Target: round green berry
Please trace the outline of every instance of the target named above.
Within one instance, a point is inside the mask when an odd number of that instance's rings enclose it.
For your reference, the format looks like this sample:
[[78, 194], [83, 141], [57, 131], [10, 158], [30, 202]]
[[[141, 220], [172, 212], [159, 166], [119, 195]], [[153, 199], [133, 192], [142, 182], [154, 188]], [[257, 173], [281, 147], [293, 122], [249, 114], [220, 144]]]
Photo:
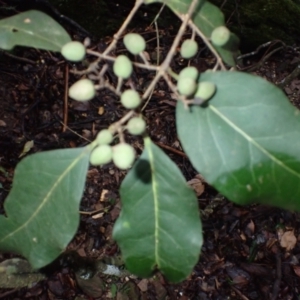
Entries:
[[96, 140], [99, 145], [103, 145], [107, 144], [107, 145], [111, 143], [113, 139], [113, 136], [110, 130], [106, 129], [104, 129], [100, 131], [97, 135]]
[[216, 90], [216, 86], [214, 83], [210, 82], [207, 82], [203, 81], [205, 82], [200, 82], [198, 85], [197, 90], [195, 94], [195, 98], [197, 99], [198, 97], [203, 102], [208, 100], [215, 94]]
[[133, 69], [132, 63], [127, 56], [123, 55], [119, 55], [116, 59], [113, 65], [113, 71], [115, 75], [121, 78], [126, 79], [130, 77], [132, 73]]
[[196, 55], [196, 54], [198, 51], [198, 44], [195, 40], [189, 39], [188, 39], [184, 41], [181, 46], [180, 53], [183, 58], [189, 59]]
[[211, 40], [213, 44], [213, 45], [218, 46], [224, 46], [230, 39], [230, 31], [227, 27], [223, 26], [219, 26], [212, 31], [211, 36]]
[[61, 50], [61, 54], [65, 57], [64, 58], [70, 61], [75, 62], [81, 61], [84, 59], [86, 52], [85, 46], [80, 42], [76, 41], [71, 41], [63, 46]]
[[178, 82], [177, 83], [178, 92], [182, 95], [186, 96], [190, 96], [191, 95], [195, 92], [197, 85], [196, 81], [194, 79], [187, 77], [183, 77], [185, 78], [179, 78]]
[[96, 93], [93, 82], [89, 79], [80, 79], [80, 80], [74, 83], [69, 89], [69, 94], [70, 98], [71, 98], [78, 101], [86, 101], [90, 100], [94, 97]]
[[126, 143], [121, 143], [113, 147], [113, 154], [112, 158], [115, 165], [120, 169], [124, 170], [129, 168], [133, 164], [135, 157], [135, 153], [134, 148], [130, 145]]
[[186, 67], [180, 71], [179, 75], [179, 79], [182, 78], [187, 78], [187, 77], [192, 79], [195, 80], [199, 77], [198, 76], [199, 73], [196, 67], [190, 66], [191, 67]]
[[141, 99], [139, 94], [137, 91], [130, 89], [126, 90], [121, 94], [121, 102], [124, 107], [128, 109], [136, 109], [141, 103]]
[[126, 34], [123, 39], [123, 42], [127, 50], [131, 53], [135, 55], [139, 54], [140, 53], [145, 50], [146, 46], [146, 43], [144, 39], [140, 34], [134, 33], [128, 33], [130, 34]]
[[130, 119], [127, 124], [127, 129], [130, 134], [135, 135], [140, 135], [144, 133], [146, 129], [146, 123], [144, 119], [140, 117], [134, 117]]
[[95, 166], [106, 164], [110, 162], [111, 162], [113, 154], [112, 147], [111, 147], [108, 145], [99, 145], [101, 146], [97, 146], [92, 152], [90, 158], [90, 163]]

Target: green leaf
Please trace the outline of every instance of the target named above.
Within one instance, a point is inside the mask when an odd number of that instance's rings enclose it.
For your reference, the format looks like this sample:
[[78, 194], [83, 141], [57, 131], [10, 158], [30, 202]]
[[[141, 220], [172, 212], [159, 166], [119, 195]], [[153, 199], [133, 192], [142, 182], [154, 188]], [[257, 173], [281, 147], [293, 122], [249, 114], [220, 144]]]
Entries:
[[71, 39], [67, 32], [57, 22], [47, 15], [39, 11], [31, 10], [8, 18], [2, 19], [0, 22], [0, 48], [7, 50], [10, 50], [18, 45], [37, 48], [52, 51], [60, 51], [63, 45], [71, 41]]
[[[207, 38], [209, 38], [214, 28], [221, 26], [225, 24], [224, 20], [224, 16], [222, 12], [214, 5], [209, 2], [204, 0], [200, 0], [196, 8], [192, 19], [197, 27], [202, 31]], [[186, 14], [191, 4], [192, 0], [180, 0], [182, 1], [174, 0], [144, 0], [144, 3], [147, 4], [158, 2], [165, 3], [172, 11], [178, 15]]]
[[239, 48], [239, 44], [240, 40], [239, 39], [235, 34], [231, 32], [230, 41], [225, 45], [221, 47], [215, 46], [214, 45], [215, 48], [222, 58], [223, 61], [230, 66], [236, 66], [236, 58], [240, 53]]
[[40, 268], [48, 264], [52, 261], [63, 251], [75, 234], [79, 223], [79, 203], [82, 197], [89, 160], [89, 156], [90, 152], [89, 148], [76, 148], [50, 151], [36, 154], [27, 157], [18, 164], [16, 169], [12, 188], [4, 204], [6, 216], [0, 215], [0, 250], [8, 252], [16, 252], [26, 257], [34, 268]]
[[201, 80], [216, 83], [217, 91], [206, 107], [193, 106], [187, 111], [180, 102], [178, 102], [176, 112], [177, 131], [183, 147], [193, 165], [206, 179], [214, 187], [231, 200], [239, 204], [247, 204], [253, 202], [258, 202], [290, 209], [300, 210], [300, 111], [295, 108], [280, 89], [259, 77], [238, 72], [208, 72], [200, 75]]
[[125, 263], [129, 271], [142, 277], [149, 277], [155, 269], [160, 269], [171, 282], [179, 282], [188, 276], [198, 259], [202, 242], [202, 233], [196, 196], [185, 180], [178, 168], [149, 138], [144, 138], [145, 148], [141, 156], [127, 175], [122, 183], [120, 191], [123, 207], [119, 218], [115, 224], [113, 232], [113, 236], [120, 246]]
[[[192, 19], [195, 24], [201, 31], [207, 39], [210, 39], [212, 31], [217, 27], [222, 26], [226, 26], [224, 19], [224, 15], [219, 8], [209, 2], [204, 0], [200, 0], [197, 6], [193, 15]], [[165, 3], [177, 16], [187, 13], [192, 1], [193, 0], [180, 0], [182, 1], [174, 0], [144, 0], [144, 3], [147, 4], [158, 2]], [[226, 49], [222, 47], [215, 47], [215, 48], [221, 56], [225, 63], [231, 66], [235, 66], [235, 58], [237, 50], [234, 44], [232, 50], [231, 47], [227, 47]], [[234, 39], [237, 39], [236, 35]]]

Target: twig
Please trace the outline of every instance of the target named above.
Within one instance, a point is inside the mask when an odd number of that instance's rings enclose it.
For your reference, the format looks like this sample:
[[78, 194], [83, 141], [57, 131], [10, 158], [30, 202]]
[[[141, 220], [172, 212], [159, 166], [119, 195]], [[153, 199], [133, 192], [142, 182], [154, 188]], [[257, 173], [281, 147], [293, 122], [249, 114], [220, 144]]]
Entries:
[[281, 81], [281, 82], [277, 84], [278, 87], [283, 88], [291, 83], [291, 81], [299, 76], [300, 72], [300, 64], [298, 64], [296, 68], [287, 76], [282, 80]]
[[14, 293], [20, 289], [15, 288], [17, 289], [13, 289], [8, 291], [1, 294], [0, 295], [0, 299], [4, 298]]
[[29, 59], [17, 56], [14, 55], [9, 53], [9, 52], [2, 50], [0, 50], [0, 52], [4, 54], [4, 55], [16, 60], [20, 60], [19, 61], [35, 65], [36, 64], [38, 63], [34, 61]]
[[70, 25], [74, 27], [78, 30], [81, 31], [82, 34], [87, 36], [91, 36], [91, 33], [89, 32], [76, 22], [68, 17], [62, 14], [51, 4], [46, 0], [36, 0], [37, 3], [42, 3], [45, 7], [51, 11], [53, 15], [62, 20], [65, 20]]
[[249, 300], [249, 298], [242, 294], [238, 289], [233, 286], [231, 286], [231, 290], [232, 288], [241, 298], [241, 299], [245, 300]]
[[[79, 134], [66, 125], [66, 129], [68, 129], [68, 130], [76, 135], [81, 138], [90, 143], [91, 141], [83, 136]], [[63, 122], [57, 118], [58, 122], [62, 124], [64, 127], [65, 125], [65, 123]]]
[[197, 0], [193, 0], [191, 4], [187, 13], [182, 17], [183, 21], [181, 25], [170, 49], [165, 59], [161, 65], [160, 66], [159, 70], [149, 86], [148, 87], [143, 96], [143, 99], [146, 99], [150, 94], [152, 90], [155, 86], [159, 80], [166, 72], [169, 67], [177, 48], [186, 29], [187, 25], [194, 10], [199, 1]]
[[121, 27], [119, 29], [117, 33], [113, 36], [113, 40], [103, 53], [105, 55], [111, 52], [115, 47], [118, 41], [126, 28], [132, 19], [135, 15], [138, 10], [143, 3], [145, 1], [141, 0], [136, 0], [135, 4], [133, 8], [130, 12], [126, 19], [123, 23]]
[[69, 73], [69, 68], [67, 63], [65, 66], [65, 83], [64, 90], [65, 88], [64, 97], [64, 101], [63, 118], [63, 128], [62, 132], [65, 132], [67, 130], [68, 116], [68, 95]]
[[277, 43], [282, 43], [284, 47], [285, 46], [286, 46], [282, 41], [278, 40], [274, 41], [269, 41], [257, 47], [256, 50], [252, 51], [252, 52], [241, 55], [237, 57], [237, 60], [245, 59], [245, 58], [256, 55], [262, 48], [265, 48], [273, 44], [273, 45]]
[[87, 215], [91, 215], [101, 212], [99, 211], [104, 211], [104, 208], [100, 208], [102, 209], [99, 209], [91, 211], [79, 211], [80, 214]]
[[272, 300], [276, 300], [278, 296], [280, 288], [280, 286], [282, 275], [281, 255], [279, 252], [278, 252], [276, 255], [276, 279], [274, 283], [273, 288], [271, 299]]
[[281, 47], [277, 48], [272, 51], [266, 55], [254, 66], [252, 66], [248, 68], [241, 69], [241, 70], [245, 70], [247, 69], [248, 72], [253, 72], [263, 65], [265, 61], [271, 57], [273, 55], [280, 50], [281, 50], [285, 47]]
[[187, 158], [187, 155], [183, 152], [179, 150], [173, 148], [167, 145], [165, 145], [159, 142], [155, 142], [155, 144], [156, 144], [160, 147], [175, 153], [176, 154], [177, 154], [186, 158]]
[[[156, 16], [153, 22], [155, 26], [156, 38], [156, 43], [157, 41], [156, 48], [156, 64], [158, 69], [156, 71], [156, 75], [159, 69], [160, 57], [160, 45], [159, 30], [157, 22], [158, 18], [163, 10], [165, 6], [165, 4], [163, 4], [160, 10]], [[147, 107], [149, 102], [151, 99], [153, 94], [154, 88], [153, 88], [151, 92], [148, 96], [148, 98], [145, 102], [142, 108], [141, 107], [141, 112], [143, 112], [146, 107]], [[151, 22], [150, 27], [152, 24]]]
[[220, 66], [222, 70], [227, 70], [224, 64], [223, 63], [222, 59], [215, 49], [211, 44], [207, 38], [206, 37], [194, 23], [190, 19], [189, 24], [190, 28], [196, 32], [201, 38], [212, 53], [216, 58], [217, 60], [217, 65], [221, 65]]

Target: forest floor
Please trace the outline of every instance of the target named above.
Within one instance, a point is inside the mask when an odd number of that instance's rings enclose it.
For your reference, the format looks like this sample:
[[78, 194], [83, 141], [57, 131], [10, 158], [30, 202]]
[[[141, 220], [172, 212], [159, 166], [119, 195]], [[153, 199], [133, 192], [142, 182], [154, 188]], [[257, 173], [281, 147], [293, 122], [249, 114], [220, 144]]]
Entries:
[[[47, 278], [30, 287], [5, 289], [0, 289], [0, 299], [37, 299], [41, 300], [52, 299], [171, 299], [190, 300], [261, 299], [300, 299], [300, 214], [280, 209], [258, 205], [242, 207], [231, 203], [206, 183], [193, 168], [181, 148], [176, 132], [174, 110], [176, 101], [164, 83], [159, 83], [144, 113], [151, 139], [166, 152], [180, 168], [187, 180], [197, 191], [204, 236], [204, 242], [199, 260], [191, 275], [180, 284], [170, 284], [160, 273], [147, 280], [130, 276], [121, 278], [98, 273], [93, 280], [83, 280], [75, 275], [73, 266], [64, 262], [47, 272]], [[72, 68], [57, 54], [31, 49], [18, 48], [11, 55], [1, 54], [0, 62], [0, 214], [4, 214], [3, 203], [11, 188], [15, 168], [26, 143], [32, 141], [32, 145], [25, 155], [48, 150], [86, 146], [86, 140], [92, 140], [100, 129], [106, 128], [125, 114], [124, 110], [115, 96], [109, 91], [101, 91], [91, 102], [81, 103], [69, 100], [64, 110], [64, 100], [66, 72]], [[113, 225], [119, 214], [121, 207], [118, 189], [126, 173], [110, 164], [101, 168], [90, 167], [87, 178], [86, 187], [80, 207], [81, 222], [78, 231], [67, 249], [84, 258], [106, 261], [118, 257], [119, 249], [111, 236]], [[258, 75], [273, 83], [278, 83], [295, 69], [300, 60], [300, 52], [290, 48], [283, 48], [274, 55], [268, 56], [272, 49], [264, 48], [258, 53], [245, 58], [241, 70]], [[202, 72], [214, 66], [215, 60], [204, 47], [190, 63]], [[300, 107], [300, 79], [294, 78], [284, 90], [293, 105]], [[141, 91], [150, 82], [153, 74], [136, 71], [133, 77]], [[167, 52], [174, 36], [173, 28], [161, 30], [163, 55]], [[177, 54], [171, 67], [177, 72], [187, 64]], [[132, 142], [139, 154], [142, 149], [142, 139], [132, 138]], [[155, 37], [155, 31], [151, 28], [146, 30], [147, 40]], [[154, 43], [147, 50], [150, 58], [155, 57]], [[0, 254], [0, 262], [13, 257], [10, 253]], [[68, 115], [67, 130], [63, 131], [63, 115]], [[77, 78], [70, 73], [69, 86]], [[95, 45], [99, 50], [109, 39]], [[112, 76], [107, 78], [113, 84], [117, 83]], [[119, 44], [118, 52], [124, 50]]]

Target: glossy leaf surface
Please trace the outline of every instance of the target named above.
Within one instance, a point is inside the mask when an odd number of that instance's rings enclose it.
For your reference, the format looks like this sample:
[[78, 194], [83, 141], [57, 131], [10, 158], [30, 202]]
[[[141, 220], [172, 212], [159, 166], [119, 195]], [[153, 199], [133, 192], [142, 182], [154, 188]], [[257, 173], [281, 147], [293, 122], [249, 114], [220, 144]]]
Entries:
[[202, 234], [197, 199], [177, 167], [162, 150], [157, 147], [150, 139], [146, 137], [144, 152], [127, 175], [122, 183], [120, 191], [122, 203], [121, 214], [114, 227], [113, 236], [120, 246], [123, 258], [129, 271], [141, 277], [149, 277], [155, 269], [159, 269], [171, 282], [179, 282], [189, 275], [197, 261], [202, 243]]
[[208, 72], [200, 75], [200, 80], [214, 82], [217, 87], [217, 91], [206, 107], [193, 106], [187, 111], [180, 102], [178, 102], [176, 112], [177, 131], [183, 147], [194, 166], [206, 179], [211, 184], [229, 199], [239, 204], [258, 202], [290, 209], [300, 210], [300, 111], [294, 107], [280, 89], [260, 77], [238, 72]]
[[70, 37], [63, 27], [50, 17], [44, 13], [39, 11], [31, 10], [13, 16], [11, 17], [0, 20], [0, 49], [10, 50], [16, 46], [24, 46], [53, 51], [60, 51], [63, 45], [71, 41]]
[[46, 265], [52, 261], [63, 251], [75, 234], [79, 223], [79, 205], [83, 192], [89, 161], [90, 150], [87, 148], [79, 148], [75, 149], [67, 149], [44, 152], [32, 155], [25, 158], [18, 164], [16, 169], [12, 188], [4, 204], [6, 216], [0, 214], [0, 250], [7, 252], [14, 252], [22, 255], [27, 258], [34, 268], [40, 268]]

